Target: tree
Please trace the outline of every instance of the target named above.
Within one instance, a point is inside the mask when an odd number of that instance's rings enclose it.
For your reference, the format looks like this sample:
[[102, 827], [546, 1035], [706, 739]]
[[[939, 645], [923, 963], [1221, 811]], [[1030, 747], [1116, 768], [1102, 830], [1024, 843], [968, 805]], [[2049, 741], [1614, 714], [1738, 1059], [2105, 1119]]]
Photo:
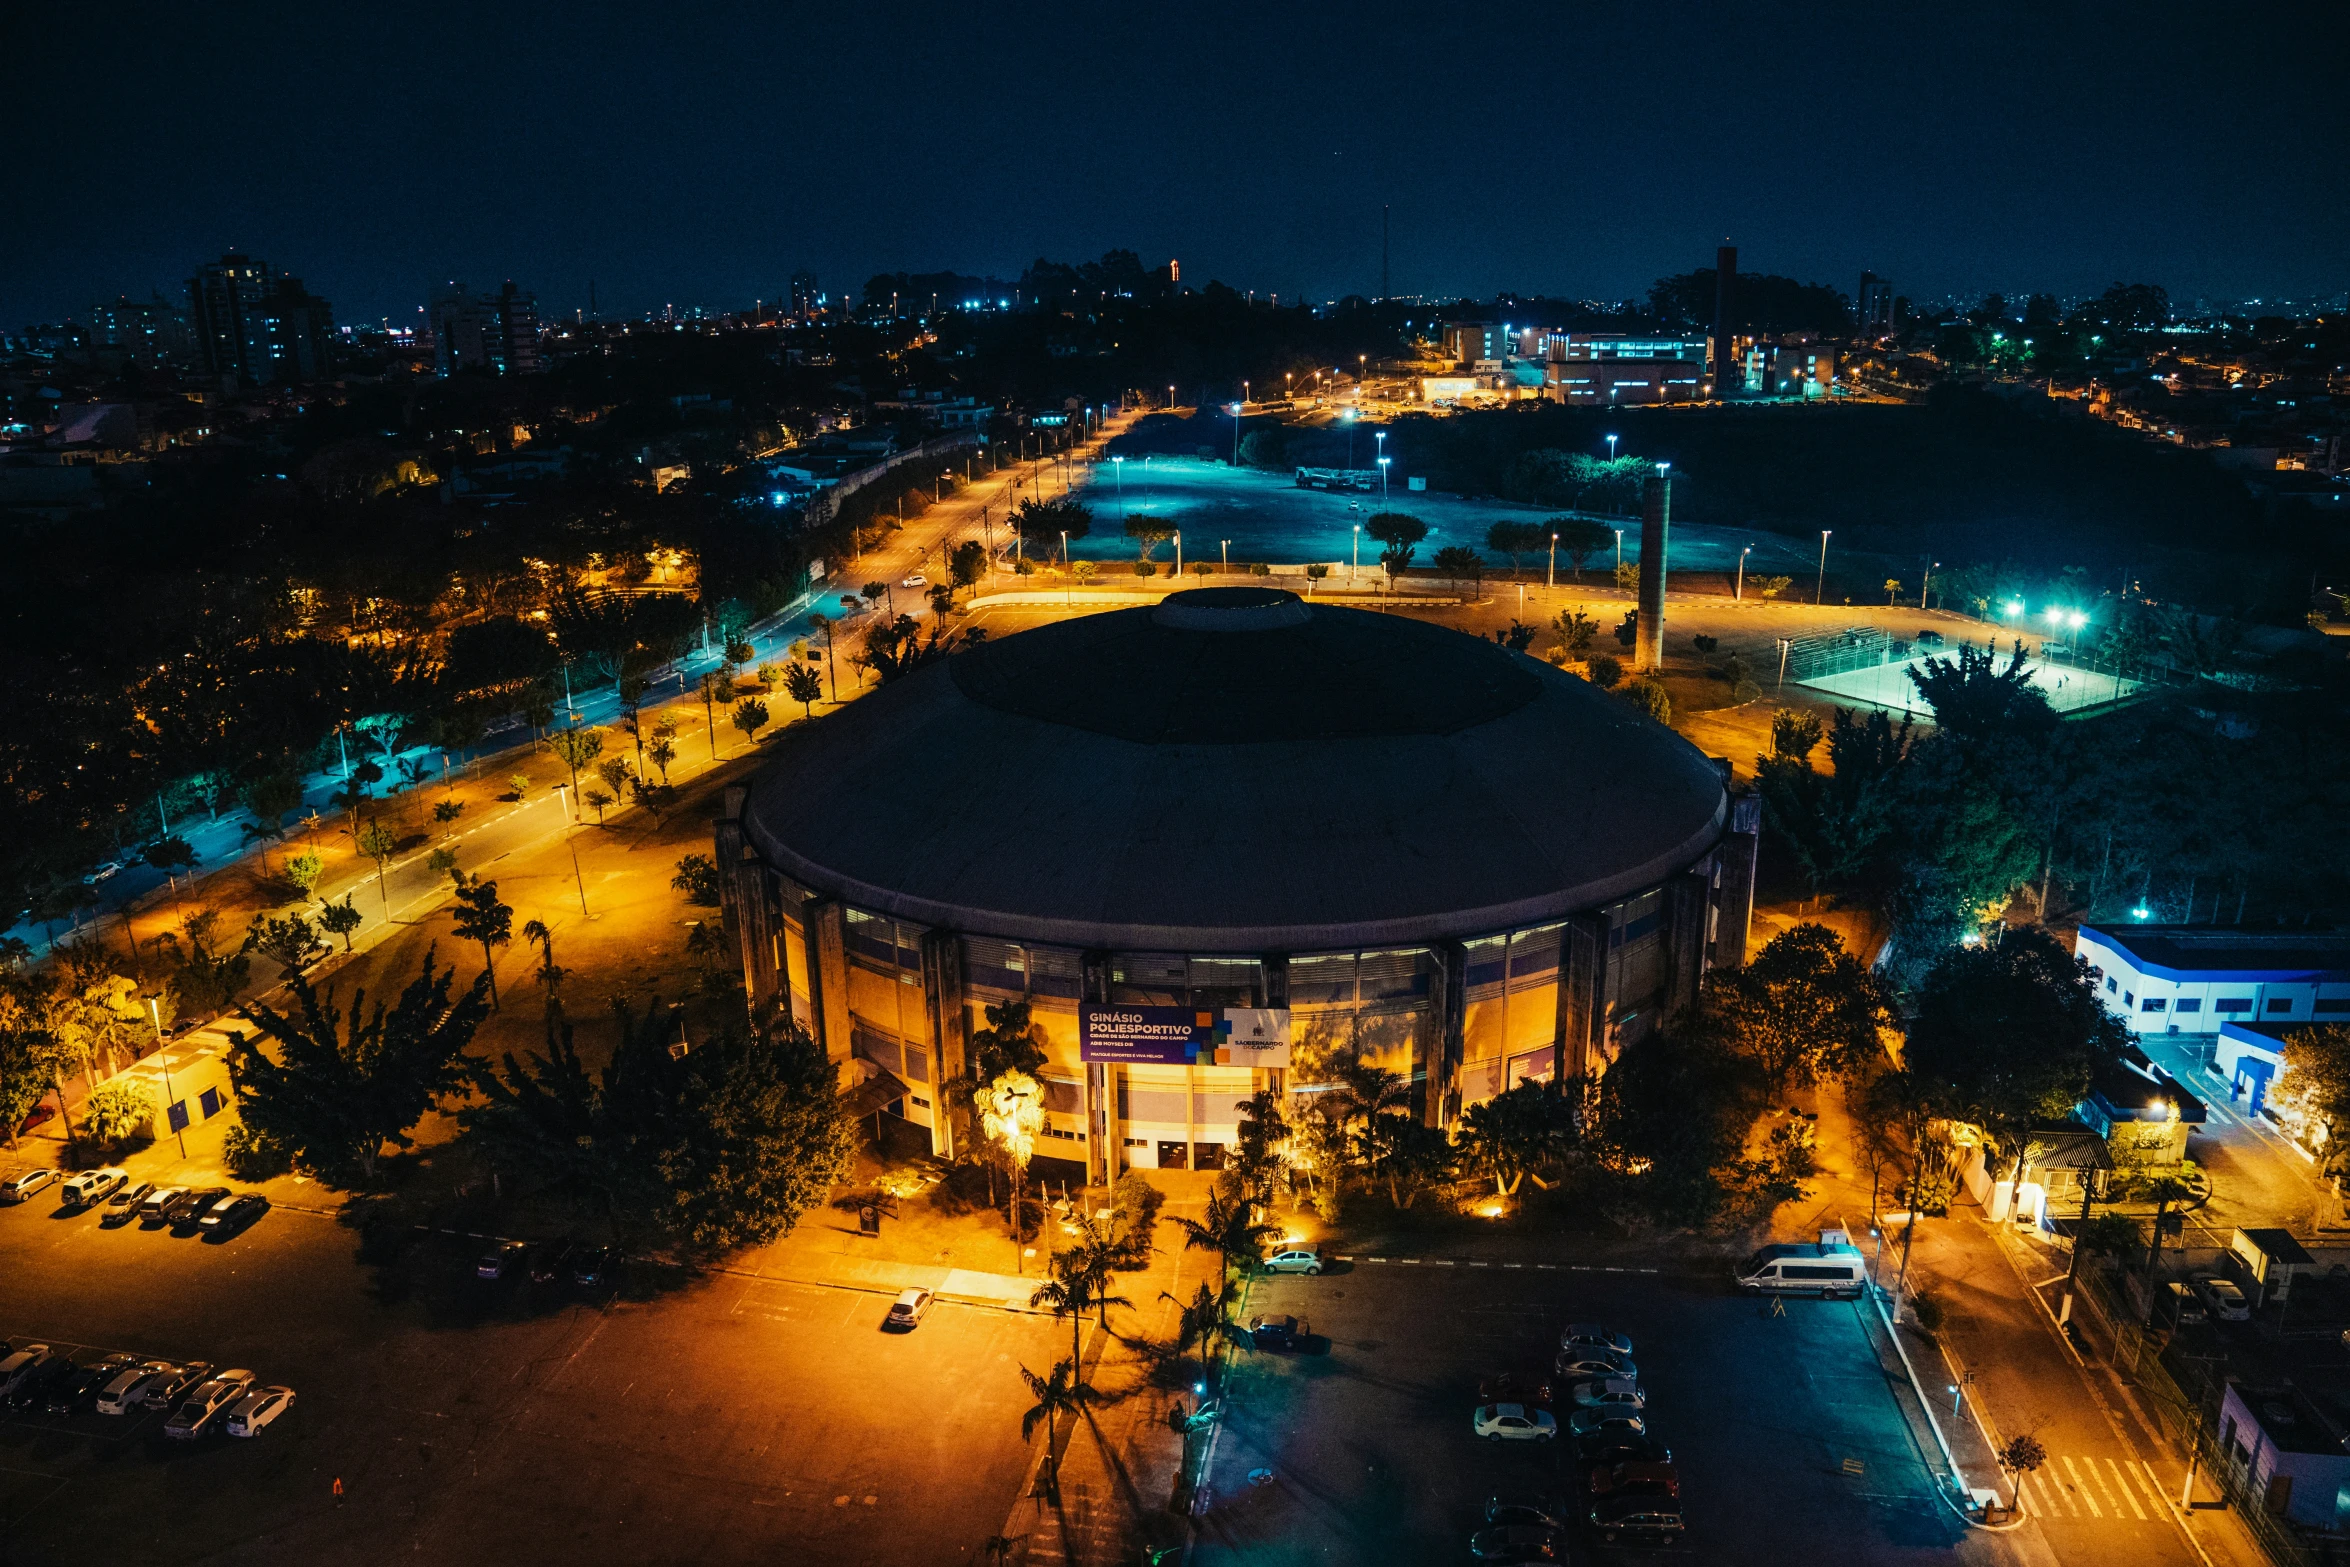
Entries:
[[967, 587], [977, 583], [985, 572], [986, 562], [985, 548], [979, 540], [966, 539], [955, 546], [948, 558], [949, 581], [956, 587]]
[[1487, 548], [1510, 557], [1513, 575], [1517, 575], [1522, 555], [1540, 550], [1548, 541], [1548, 530], [1545, 526], [1521, 519], [1503, 519], [1490, 524], [1486, 537]]
[[1062, 1360], [1054, 1366], [1049, 1377], [1040, 1377], [1024, 1365], [1019, 1369], [1036, 1403], [1023, 1413], [1021, 1425], [1023, 1441], [1032, 1441], [1036, 1424], [1043, 1423], [1047, 1430], [1046, 1452], [1048, 1461], [1057, 1438], [1057, 1419], [1064, 1413], [1074, 1416], [1096, 1400], [1095, 1390], [1078, 1378], [1075, 1360]]
[[352, 951], [352, 936], [363, 920], [355, 907], [352, 894], [340, 902], [323, 902], [317, 921], [326, 932], [340, 936], [344, 940], [347, 954]]
[[1626, 1205], [1653, 1223], [1699, 1225], [1718, 1217], [1729, 1204], [1757, 1192], [1760, 1172], [1742, 1153], [1751, 1120], [1748, 1068], [1707, 1028], [1683, 1022], [1627, 1046], [1599, 1083], [1588, 1113], [1587, 1143], [1599, 1168], [1617, 1182]]
[[1578, 661], [1587, 657], [1598, 632], [1598, 623], [1579, 608], [1561, 612], [1553, 618], [1552, 627], [1560, 639], [1560, 645], [1568, 659]]
[[1961, 644], [1954, 658], [1931, 658], [1908, 666], [1907, 677], [1934, 712], [1937, 727], [1960, 740], [1980, 740], [2000, 733], [2044, 737], [2057, 726], [2056, 714], [2034, 682], [2019, 638], [2004, 668], [1999, 666], [1995, 653]]
[[1624, 699], [1659, 724], [1669, 724], [1671, 715], [1671, 702], [1665, 687], [1656, 678], [1644, 676], [1625, 685], [1619, 693]]
[[1720, 971], [1706, 977], [1706, 1001], [1718, 1018], [1732, 1048], [1754, 1061], [1774, 1099], [1790, 1083], [1803, 1084], [1852, 1075], [1883, 1055], [1879, 1030], [1891, 1020], [1890, 996], [1870, 968], [1846, 950], [1840, 937], [1820, 924], [1805, 922], [1776, 935], [1742, 968]]
[[1068, 1318], [1072, 1335], [1072, 1363], [1082, 1363], [1080, 1329], [1084, 1315], [1093, 1305], [1092, 1280], [1083, 1268], [1065, 1264], [1064, 1259], [1072, 1254], [1062, 1254], [1054, 1258], [1054, 1276], [1031, 1293], [1030, 1307], [1049, 1310], [1056, 1319]]
[[1403, 550], [1408, 561], [1410, 549], [1426, 538], [1429, 526], [1422, 520], [1407, 513], [1381, 512], [1370, 516], [1362, 526], [1365, 534], [1394, 550]]
[[592, 783], [582, 791], [582, 800], [597, 813], [599, 825], [603, 823], [605, 810], [615, 802], [614, 797]]
[[1091, 531], [1092, 511], [1078, 500], [1064, 499], [1029, 499], [1022, 502], [1011, 518], [1012, 524], [1022, 536], [1036, 546], [1058, 549], [1064, 535], [1071, 544], [1087, 536]]
[[711, 857], [699, 854], [689, 854], [679, 858], [671, 884], [673, 888], [686, 894], [689, 902], [699, 906], [716, 907], [722, 903], [719, 873]]
[[1254, 1205], [1247, 1197], [1220, 1190], [1212, 1190], [1201, 1218], [1197, 1220], [1177, 1216], [1172, 1220], [1185, 1235], [1185, 1249], [1211, 1252], [1218, 1258], [1218, 1296], [1226, 1295], [1235, 1263], [1252, 1268], [1261, 1257], [1265, 1243], [1279, 1232], [1279, 1227], [1256, 1219]]
[[631, 779], [629, 787], [632, 800], [640, 807], [652, 815], [657, 829], [664, 824], [666, 813], [675, 806], [677, 790], [666, 783], [653, 783], [642, 777]]
[[[1638, 563], [1634, 561], [1619, 561], [1613, 569], [1613, 583], [1616, 588], [1623, 591], [1635, 591], [1639, 588], [1640, 570]], [[1624, 640], [1627, 647], [1631, 645], [1630, 640]]]
[[467, 878], [457, 872], [455, 931], [460, 938], [480, 944], [484, 953], [485, 973], [493, 1009], [497, 1009], [498, 1001], [494, 975], [494, 950], [510, 943], [513, 909], [498, 900], [496, 882], [481, 878]]
[[117, 1077], [99, 1085], [84, 1098], [84, 1131], [103, 1145], [117, 1144], [151, 1130], [156, 1106], [154, 1092], [147, 1084], [132, 1077]]
[[1471, 584], [1470, 595], [1472, 600], [1481, 587], [1484, 559], [1475, 550], [1460, 546], [1449, 546], [1438, 551], [1432, 562], [1435, 569], [1454, 583], [1457, 591], [1459, 582], [1466, 580]]
[[559, 987], [565, 971], [553, 961], [551, 929], [542, 921], [534, 919], [525, 923], [523, 934], [525, 940], [537, 944], [542, 952], [538, 978], [546, 991], [547, 1001], [550, 1006], [555, 1004]]
[[1572, 563], [1576, 581], [1580, 581], [1580, 572], [1591, 557], [1606, 550], [1614, 543], [1616, 536], [1613, 529], [1589, 519], [1572, 517], [1553, 517], [1547, 526], [1557, 537], [1559, 551], [1567, 555]]
[[1272, 1200], [1274, 1179], [1286, 1162], [1281, 1151], [1292, 1131], [1282, 1107], [1286, 1096], [1267, 1088], [1238, 1103], [1239, 1117], [1235, 1141], [1225, 1165], [1243, 1193], [1254, 1202], [1265, 1205]]
[[244, 942], [244, 951], [258, 951], [274, 960], [287, 973], [299, 971], [328, 949], [309, 920], [299, 912], [283, 919], [256, 914]]
[[1012, 1173], [1011, 1233], [1016, 1243], [1025, 1239], [1025, 1218], [1022, 1211], [1024, 1178], [1045, 1119], [1041, 1091], [1034, 1078], [1022, 1071], [1007, 1071], [988, 1083], [979, 1100], [981, 1133]]
[[[248, 837], [267, 841], [283, 837], [283, 817], [302, 806], [302, 790], [299, 776], [291, 772], [276, 771], [255, 778], [244, 788], [244, 803], [255, 819], [247, 833]], [[268, 870], [264, 853], [264, 874]]]
[[1536, 627], [1513, 618], [1505, 629], [1490, 633], [1491, 640], [1497, 645], [1503, 646], [1514, 652], [1523, 653], [1529, 649], [1537, 633]]
[[813, 668], [803, 663], [794, 663], [787, 669], [783, 683], [784, 691], [789, 698], [803, 702], [804, 717], [812, 717], [812, 703], [822, 697], [823, 691], [821, 678]]
[[446, 828], [452, 828], [465, 811], [465, 804], [450, 798], [435, 803], [432, 813], [432, 817], [435, 823]]
[[594, 763], [604, 750], [605, 741], [604, 732], [596, 727], [566, 729], [555, 733], [550, 740], [550, 749], [567, 767], [573, 788], [577, 790], [580, 773]]
[[213, 945], [219, 911], [206, 908], [184, 919], [180, 933], [165, 932], [156, 939], [172, 968], [171, 989], [183, 1013], [211, 1015], [227, 1007], [248, 980], [250, 964], [242, 950], [221, 951]]
[[2085, 967], [2052, 936], [2036, 927], [2008, 928], [1995, 944], [1951, 949], [1926, 975], [1916, 995], [1904, 1058], [1909, 1071], [1947, 1086], [1953, 1114], [1977, 1124], [2012, 1161], [2019, 1180], [2030, 1129], [2036, 1122], [2063, 1118], [2085, 1093], [2095, 1068], [2128, 1046], [2127, 1026], [2107, 1012]]
[[653, 1161], [666, 1192], [662, 1227], [706, 1255], [766, 1244], [795, 1226], [853, 1166], [857, 1138], [836, 1094], [836, 1074], [822, 1047], [795, 1025], [755, 1037], [737, 1025], [674, 1059], [677, 1090], [667, 1112], [667, 1132]]
[[[934, 620], [926, 639], [919, 624], [911, 616], [899, 616], [893, 621], [873, 627], [853, 660], [859, 667], [871, 670], [882, 684], [893, 682], [947, 656], [953, 646], [943, 625]], [[1079, 561], [1072, 572], [1080, 581], [1091, 578], [1093, 562]], [[961, 639], [966, 646], [984, 640], [984, 628], [973, 628]]]
[[1159, 1292], [1159, 1298], [1178, 1306], [1178, 1319], [1175, 1352], [1180, 1356], [1195, 1345], [1203, 1346], [1201, 1376], [1204, 1381], [1211, 1367], [1214, 1347], [1230, 1333], [1225, 1317], [1233, 1291], [1229, 1287], [1221, 1298], [1213, 1288], [1203, 1281], [1197, 1287], [1191, 1300], [1183, 1301], [1166, 1291]]
[[648, 758], [661, 773], [663, 787], [667, 786], [667, 768], [675, 758], [676, 748], [672, 739], [656, 731], [656, 737], [645, 753]]
[[765, 704], [755, 698], [744, 698], [733, 708], [731, 717], [734, 726], [744, 733], [747, 741], [755, 744], [756, 732], [769, 722], [769, 713]]
[[1358, 1157], [1370, 1176], [1386, 1183], [1392, 1205], [1409, 1209], [1421, 1188], [1450, 1176], [1455, 1153], [1444, 1130], [1426, 1125], [1417, 1116], [1399, 1111], [1370, 1116], [1358, 1138]]
[[311, 895], [324, 869], [323, 856], [314, 849], [304, 849], [288, 857], [282, 868], [283, 877], [306, 899]]
[[633, 778], [632, 770], [625, 758], [614, 757], [605, 759], [597, 766], [597, 774], [605, 786], [617, 797], [625, 798]]
[[1458, 1143], [1464, 1162], [1494, 1180], [1499, 1197], [1513, 1197], [1524, 1177], [1545, 1164], [1566, 1147], [1574, 1134], [1571, 1106], [1563, 1095], [1545, 1083], [1526, 1081], [1496, 1097], [1468, 1107], [1461, 1116]]
[[185, 838], [174, 835], [165, 835], [144, 846], [141, 856], [148, 865], [164, 871], [176, 898], [177, 894], [176, 877], [178, 872], [192, 869], [201, 858]]
[[411, 1130], [425, 1114], [462, 1089], [466, 1079], [465, 1050], [488, 1010], [485, 975], [452, 999], [453, 968], [434, 972], [435, 952], [428, 948], [418, 973], [389, 1009], [379, 1001], [370, 1014], [364, 988], [354, 993], [348, 1027], [331, 994], [321, 997], [297, 968], [286, 976], [296, 1006], [283, 1014], [258, 1001], [247, 1003], [243, 1015], [261, 1031], [255, 1039], [233, 1038], [228, 1059], [250, 1153], [258, 1164], [294, 1169], [331, 1183], [373, 1182], [386, 1144], [403, 1149], [412, 1146]]
[[1153, 558], [1156, 548], [1171, 539], [1176, 531], [1170, 523], [1161, 518], [1137, 514], [1126, 519], [1121, 528], [1125, 536], [1137, 542], [1139, 549], [1138, 559], [1147, 562]]
[[2029, 1434], [2018, 1434], [2002, 1446], [1996, 1455], [1999, 1466], [2011, 1476], [2011, 1507], [2020, 1507], [2020, 1480], [2024, 1475], [2034, 1471], [2044, 1463], [2047, 1455], [2041, 1441]]
[[2324, 1128], [2319, 1174], [2324, 1177], [2338, 1172], [2343, 1164], [2343, 1137], [2350, 1132], [2350, 1025], [2330, 1023], [2297, 1028], [2285, 1036], [2280, 1073], [2269, 1097], [2280, 1109], [2299, 1114], [2306, 1123]]
[[357, 851], [377, 865], [379, 881], [379, 896], [388, 915], [388, 885], [385, 878], [389, 862], [397, 850], [398, 841], [391, 831], [372, 822], [358, 833], [355, 843]]

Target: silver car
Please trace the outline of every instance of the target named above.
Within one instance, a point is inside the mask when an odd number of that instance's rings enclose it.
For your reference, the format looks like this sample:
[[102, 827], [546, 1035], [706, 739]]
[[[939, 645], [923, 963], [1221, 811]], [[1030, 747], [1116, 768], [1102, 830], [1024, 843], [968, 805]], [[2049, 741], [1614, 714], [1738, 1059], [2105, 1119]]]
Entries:
[[144, 1404], [146, 1391], [158, 1379], [173, 1373], [177, 1369], [171, 1362], [151, 1360], [123, 1369], [100, 1390], [96, 1405], [98, 1413], [111, 1416], [121, 1416]]
[[1317, 1247], [1306, 1245], [1288, 1245], [1266, 1255], [1262, 1269], [1269, 1273], [1293, 1273], [1317, 1277], [1324, 1271], [1324, 1263]]
[[254, 1372], [239, 1369], [225, 1372], [203, 1383], [187, 1394], [164, 1425], [164, 1436], [180, 1440], [191, 1440], [199, 1436], [211, 1420], [244, 1397], [255, 1379]]

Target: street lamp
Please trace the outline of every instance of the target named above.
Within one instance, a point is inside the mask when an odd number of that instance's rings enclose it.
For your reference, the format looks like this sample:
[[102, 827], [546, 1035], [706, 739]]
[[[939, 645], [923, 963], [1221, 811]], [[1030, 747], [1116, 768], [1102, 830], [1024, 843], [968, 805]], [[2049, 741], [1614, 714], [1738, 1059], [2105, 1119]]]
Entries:
[[1822, 540], [1818, 582], [1815, 589], [1815, 607], [1824, 601], [1824, 566], [1828, 540], [1833, 530], [1822, 530], [1821, 535]]
[[1356, 523], [1353, 527], [1353, 547], [1352, 564], [1350, 570], [1350, 585], [1359, 578], [1359, 552], [1361, 525]]
[[1241, 434], [1243, 404], [1235, 403], [1232, 407], [1232, 412], [1235, 419], [1235, 439], [1233, 465], [1237, 470], [1240, 460], [1239, 453]]
[[1613, 529], [1615, 535], [1616, 543], [1616, 565], [1619, 571], [1623, 564], [1622, 545], [1624, 529], [1620, 527]]
[[1221, 574], [1229, 574], [1229, 539], [1224, 539], [1220, 541], [1221, 563]]
[[1750, 545], [1742, 549], [1737, 565], [1737, 579], [1734, 591], [1734, 600], [1742, 600], [1743, 569], [1746, 557], [1754, 547]]
[[1546, 593], [1555, 593], [1555, 563], [1559, 536], [1554, 531], [1550, 537], [1549, 565], [1546, 586]]
[[1172, 536], [1175, 553], [1175, 577], [1179, 583], [1182, 571], [1182, 534], [1177, 530]]
[[1125, 456], [1111, 456], [1122, 522], [1127, 515], [1123, 502], [1122, 483], [1122, 467]]
[[1613, 461], [1619, 436], [1615, 434], [1609, 434], [1604, 437], [1609, 447], [1609, 457], [1611, 462]]
[[[170, 1081], [169, 1052], [160, 1023], [159, 999], [151, 997], [147, 1000], [158, 1047], [158, 1061], [163, 1073], [166, 1090], [166, 1116], [176, 1101]], [[182, 1160], [186, 1158], [183, 1127], [175, 1122], [173, 1129]]]
[[1380, 471], [1382, 500], [1384, 505], [1388, 494], [1387, 480], [1388, 476], [1388, 466], [1391, 460], [1382, 455], [1376, 459]]

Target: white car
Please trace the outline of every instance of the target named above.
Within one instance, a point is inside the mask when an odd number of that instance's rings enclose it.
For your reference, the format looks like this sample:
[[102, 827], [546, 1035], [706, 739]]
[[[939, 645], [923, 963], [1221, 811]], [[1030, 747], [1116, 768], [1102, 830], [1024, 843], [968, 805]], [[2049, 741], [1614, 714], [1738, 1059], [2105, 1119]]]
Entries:
[[2239, 1322], [2251, 1320], [2251, 1309], [2243, 1292], [2233, 1282], [2212, 1274], [2197, 1274], [2191, 1279], [2197, 1291], [2203, 1298], [2212, 1316], [2221, 1321]]
[[293, 1390], [283, 1386], [274, 1386], [247, 1394], [228, 1414], [225, 1424], [226, 1434], [236, 1438], [249, 1438], [257, 1435], [290, 1407], [296, 1397]]
[[1631, 1361], [1583, 1349], [1562, 1352], [1554, 1366], [1555, 1373], [1563, 1381], [1597, 1378], [1619, 1378], [1637, 1381], [1637, 1368]]
[[26, 1344], [0, 1361], [0, 1398], [11, 1394], [35, 1371], [53, 1357], [53, 1352], [49, 1346], [41, 1344]]
[[1547, 1441], [1555, 1439], [1557, 1432], [1556, 1420], [1548, 1411], [1513, 1403], [1499, 1403], [1480, 1406], [1473, 1412], [1474, 1435], [1493, 1441]]
[[177, 1369], [171, 1362], [150, 1360], [123, 1370], [103, 1387], [96, 1402], [96, 1410], [103, 1415], [122, 1416], [144, 1405], [146, 1391], [159, 1379], [167, 1377]]
[[60, 1186], [60, 1205], [75, 1208], [94, 1205], [109, 1197], [129, 1180], [127, 1171], [115, 1166], [69, 1176]]
[[83, 877], [83, 885], [93, 886], [110, 879], [122, 871], [123, 865], [118, 861], [110, 861], [101, 864]]
[[1628, 1361], [1633, 1353], [1632, 1341], [1626, 1336], [1603, 1325], [1590, 1323], [1569, 1324], [1561, 1331], [1561, 1350], [1592, 1350], [1621, 1361]]
[[1271, 1273], [1295, 1273], [1318, 1277], [1325, 1267], [1317, 1247], [1309, 1246], [1287, 1246], [1267, 1255], [1263, 1264], [1264, 1271]]
[[918, 589], [927, 586], [927, 580], [924, 574], [917, 572], [906, 576], [899, 585], [914, 589]]
[[0, 1202], [19, 1203], [27, 1201], [36, 1192], [57, 1181], [60, 1172], [49, 1168], [35, 1168], [0, 1182]]
[[908, 1331], [919, 1325], [935, 1302], [935, 1294], [931, 1291], [919, 1288], [909, 1288], [900, 1294], [890, 1308], [885, 1319], [884, 1327], [891, 1330]]
[[1645, 1409], [1645, 1396], [1633, 1381], [1611, 1377], [1583, 1381], [1575, 1386], [1571, 1400], [1577, 1408], [1603, 1408], [1634, 1412]]

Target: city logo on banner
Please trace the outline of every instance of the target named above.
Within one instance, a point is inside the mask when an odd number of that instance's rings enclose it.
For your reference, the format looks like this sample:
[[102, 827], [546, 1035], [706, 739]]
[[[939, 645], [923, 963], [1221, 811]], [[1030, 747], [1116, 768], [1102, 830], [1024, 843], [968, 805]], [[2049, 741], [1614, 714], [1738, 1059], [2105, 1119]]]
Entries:
[[1285, 1067], [1289, 1064], [1290, 1014], [1287, 1009], [1237, 1008], [1220, 1010], [1170, 1006], [1117, 1006], [1087, 1005], [1080, 1007], [1080, 1057], [1083, 1062], [1190, 1066], [1211, 1064], [1250, 1067]]

